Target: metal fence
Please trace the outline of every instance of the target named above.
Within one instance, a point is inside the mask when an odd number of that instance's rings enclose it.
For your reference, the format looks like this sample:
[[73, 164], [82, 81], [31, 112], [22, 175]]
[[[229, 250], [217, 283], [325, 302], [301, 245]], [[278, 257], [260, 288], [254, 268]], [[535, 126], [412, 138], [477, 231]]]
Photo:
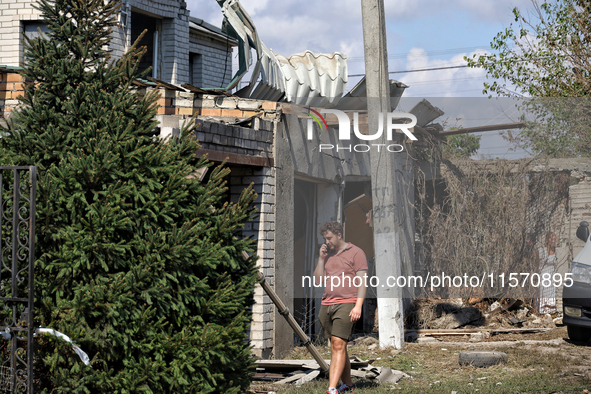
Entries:
[[0, 325], [0, 392], [21, 393], [33, 393], [33, 337], [35, 329], [33, 325], [34, 285], [36, 176], [36, 167], [0, 167]]

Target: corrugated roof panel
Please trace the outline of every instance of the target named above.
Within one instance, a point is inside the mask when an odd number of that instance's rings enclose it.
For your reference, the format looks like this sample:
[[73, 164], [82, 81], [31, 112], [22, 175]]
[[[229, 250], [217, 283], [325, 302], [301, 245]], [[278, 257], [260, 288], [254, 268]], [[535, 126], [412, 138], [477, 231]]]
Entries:
[[417, 125], [422, 128], [444, 114], [442, 110], [434, 106], [429, 102], [425, 99], [423, 99], [412, 108], [410, 112], [417, 117]]
[[246, 73], [250, 65], [250, 50], [252, 44], [257, 53], [257, 60], [249, 85], [235, 93], [242, 97], [270, 100], [274, 98], [279, 99], [284, 95], [287, 101], [302, 105], [323, 106], [338, 101], [342, 95], [347, 81], [347, 70], [346, 56], [339, 53], [327, 54], [315, 54], [309, 51], [287, 57], [276, 55], [265, 46], [258, 36], [254, 24], [238, 0], [229, 0], [223, 3], [219, 1], [225, 18], [225, 22], [231, 26], [229, 33], [237, 38], [241, 47], [239, 63], [240, 68], [234, 77], [227, 90], [234, 88]]
[[311, 105], [321, 107], [340, 100], [347, 82], [347, 75], [348, 69], [345, 55], [337, 52], [330, 54], [316, 54], [310, 51], [305, 52], [287, 57], [276, 55], [286, 80], [286, 100], [301, 105]]
[[[336, 108], [341, 110], [362, 111], [367, 110], [367, 88], [366, 79], [364, 76], [353, 88], [334, 105], [330, 106], [332, 108]], [[391, 108], [393, 111], [397, 106], [404, 91], [408, 86], [401, 82], [390, 80], [390, 86]]]

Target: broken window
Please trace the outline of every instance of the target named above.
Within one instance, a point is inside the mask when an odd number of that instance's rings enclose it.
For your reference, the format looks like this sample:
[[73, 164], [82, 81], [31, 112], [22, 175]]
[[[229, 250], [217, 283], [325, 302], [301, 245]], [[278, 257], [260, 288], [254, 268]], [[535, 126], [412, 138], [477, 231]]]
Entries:
[[142, 72], [152, 67], [152, 71], [146, 75], [158, 78], [159, 71], [158, 62], [160, 47], [159, 39], [160, 21], [159, 19], [143, 14], [136, 12], [131, 12], [131, 43], [133, 44], [140, 36], [145, 29], [146, 31], [139, 44], [140, 47], [143, 46], [147, 49], [140, 62], [139, 71]]
[[203, 62], [202, 55], [194, 52], [189, 52], [189, 84], [198, 87], [203, 87]]

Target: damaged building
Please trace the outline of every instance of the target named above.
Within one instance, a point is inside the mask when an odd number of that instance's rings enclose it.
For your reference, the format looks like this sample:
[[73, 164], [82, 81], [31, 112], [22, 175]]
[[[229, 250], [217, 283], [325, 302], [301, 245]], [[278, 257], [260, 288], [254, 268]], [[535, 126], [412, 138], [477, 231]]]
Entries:
[[[202, 146], [197, 155], [207, 154], [210, 160], [219, 163], [225, 160], [231, 172], [227, 179], [230, 190], [229, 200], [236, 201], [244, 188], [252, 183], [259, 196], [255, 204], [260, 214], [256, 220], [246, 224], [242, 234], [256, 239], [258, 262], [261, 271], [309, 336], [316, 337], [321, 331], [315, 315], [324, 289], [305, 284], [302, 278], [312, 273], [316, 264], [319, 245], [323, 242], [317, 231], [324, 222], [334, 220], [344, 223], [344, 238], [363, 248], [369, 260], [370, 276], [375, 270], [374, 232], [371, 226], [372, 196], [387, 192], [383, 186], [372, 183], [371, 156], [366, 149], [374, 149], [366, 137], [375, 132], [368, 130], [366, 86], [364, 79], [345, 94], [347, 79], [346, 56], [340, 53], [316, 54], [308, 51], [287, 57], [272, 53], [260, 39], [247, 13], [236, 0], [218, 1], [225, 16], [224, 26], [219, 28], [192, 16], [183, 0], [123, 0], [118, 27], [113, 31], [112, 54], [119, 57], [146, 30], [141, 43], [148, 48], [141, 67], [151, 70], [146, 79], [135, 81], [140, 92], [158, 89], [161, 93], [157, 117], [163, 138], [178, 133], [183, 124], [195, 117], [196, 135]], [[0, 0], [9, 9], [0, 9], [3, 20], [0, 32], [11, 37], [3, 40], [0, 58], [0, 113], [7, 116], [16, 105], [24, 83], [17, 70], [24, 56], [21, 40], [24, 34], [33, 36], [45, 28], [30, 0]], [[415, 273], [414, 183], [415, 163], [409, 154], [412, 139], [398, 129], [392, 139], [393, 148], [383, 147], [395, 157], [400, 187], [395, 190], [401, 203], [394, 212], [401, 224], [400, 260], [403, 274]], [[255, 354], [264, 358], [280, 358], [294, 346], [297, 338], [261, 287], [256, 286], [250, 335]], [[443, 114], [425, 101], [409, 111], [416, 123], [410, 132], [420, 137], [427, 125]], [[375, 294], [369, 294], [358, 330], [372, 331], [376, 306]], [[342, 113], [358, 128], [345, 143], [338, 139]], [[391, 110], [395, 110], [407, 86], [397, 81], [390, 81]], [[231, 60], [234, 47], [240, 54], [238, 70], [232, 70]], [[240, 80], [251, 72], [250, 83], [240, 88]], [[251, 68], [251, 50], [256, 51], [258, 57]], [[322, 113], [324, 122], [313, 116], [316, 110]]]
[[[173, 135], [195, 115], [198, 126], [196, 135], [202, 145], [197, 155], [206, 155], [214, 162], [226, 161], [231, 170], [228, 181], [231, 201], [237, 199], [241, 191], [252, 183], [259, 196], [256, 205], [260, 213], [256, 221], [247, 224], [242, 234], [257, 239], [257, 252], [261, 270], [309, 335], [314, 336], [321, 330], [315, 322], [315, 305], [319, 304], [323, 289], [301, 286], [301, 277], [312, 273], [318, 246], [323, 241], [316, 231], [325, 220], [345, 221], [345, 236], [357, 238], [369, 257], [373, 256], [372, 232], [366, 216], [371, 208], [371, 181], [369, 155], [353, 149], [319, 152], [319, 144], [335, 144], [335, 135], [326, 131], [309, 135], [312, 118], [304, 107], [331, 108], [353, 117], [353, 112], [361, 112], [360, 127], [367, 129], [367, 117], [363, 118], [365, 87], [364, 80], [343, 97], [347, 76], [346, 56], [340, 53], [316, 54], [308, 51], [287, 57], [277, 56], [264, 46], [246, 12], [237, 1], [218, 1], [227, 20], [222, 30], [191, 16], [184, 1], [166, 0], [123, 0], [110, 49], [116, 59], [146, 30], [140, 43], [148, 48], [141, 67], [152, 69], [146, 78], [135, 82], [139, 92], [160, 89], [158, 117], [162, 137]], [[23, 93], [23, 82], [17, 68], [23, 59], [22, 36], [33, 37], [46, 29], [32, 3], [3, 0], [10, 8], [0, 10], [7, 22], [2, 22], [2, 34], [10, 34], [12, 42], [4, 41], [0, 70], [0, 109], [5, 117], [18, 104], [17, 97]], [[262, 357], [279, 357], [294, 346], [294, 338], [290, 329], [261, 288], [256, 288], [250, 334], [255, 353]], [[247, 71], [251, 49], [256, 51], [257, 57], [249, 84], [238, 90], [238, 84]], [[406, 85], [392, 81], [393, 109]], [[232, 47], [238, 47], [240, 55], [239, 70], [231, 70]], [[404, 153], [397, 153], [404, 173], [409, 177], [412, 172]], [[334, 131], [339, 126], [337, 117], [327, 113], [325, 126]], [[354, 134], [350, 143], [355, 146], [364, 143]], [[410, 267], [412, 258], [408, 258], [405, 263]]]

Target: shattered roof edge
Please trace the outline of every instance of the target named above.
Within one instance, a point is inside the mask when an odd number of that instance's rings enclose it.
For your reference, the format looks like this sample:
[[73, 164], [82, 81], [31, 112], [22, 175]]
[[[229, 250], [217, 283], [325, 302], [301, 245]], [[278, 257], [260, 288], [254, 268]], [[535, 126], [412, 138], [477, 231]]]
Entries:
[[229, 41], [233, 43], [238, 44], [239, 41], [225, 33], [219, 28], [199, 18], [194, 17], [190, 16], [189, 19], [191, 29], [191, 22], [197, 26], [210, 31], [212, 35]]

